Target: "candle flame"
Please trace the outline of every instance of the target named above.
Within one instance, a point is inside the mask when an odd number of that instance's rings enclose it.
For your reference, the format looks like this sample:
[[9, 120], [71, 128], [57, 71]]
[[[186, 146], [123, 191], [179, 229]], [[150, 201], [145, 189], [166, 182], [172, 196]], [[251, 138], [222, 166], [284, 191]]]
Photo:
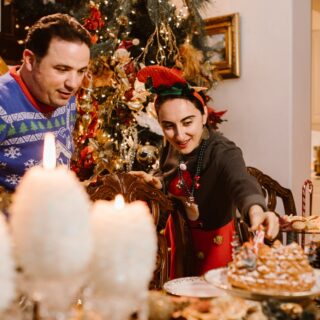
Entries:
[[116, 195], [114, 205], [117, 211], [118, 210], [122, 210], [124, 208], [125, 204], [123, 196], [121, 194], [117, 194], [119, 195]]
[[55, 141], [55, 137], [53, 133], [46, 133], [44, 138], [44, 142], [43, 161], [43, 167], [46, 169], [54, 169], [56, 166], [56, 152]]

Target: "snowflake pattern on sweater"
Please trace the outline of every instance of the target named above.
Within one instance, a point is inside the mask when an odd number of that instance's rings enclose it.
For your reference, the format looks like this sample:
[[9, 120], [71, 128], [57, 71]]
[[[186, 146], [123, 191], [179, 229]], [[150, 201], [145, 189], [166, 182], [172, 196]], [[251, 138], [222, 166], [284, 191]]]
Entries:
[[28, 169], [36, 165], [41, 164], [43, 155], [43, 143], [45, 133], [50, 132], [54, 133], [56, 139], [57, 159], [57, 164], [70, 165], [70, 160], [73, 150], [73, 143], [72, 134], [76, 117], [76, 105], [74, 96], [65, 106], [57, 108], [51, 113], [46, 114], [39, 111], [26, 96], [24, 91], [9, 72], [0, 78], [0, 184], [9, 190], [14, 190], [21, 178]]

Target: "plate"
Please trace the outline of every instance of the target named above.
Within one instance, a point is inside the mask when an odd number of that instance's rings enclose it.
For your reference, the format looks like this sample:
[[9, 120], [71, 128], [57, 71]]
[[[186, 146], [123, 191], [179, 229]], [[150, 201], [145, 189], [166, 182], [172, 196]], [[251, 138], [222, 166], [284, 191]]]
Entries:
[[212, 284], [218, 288], [223, 290], [227, 293], [236, 296], [246, 299], [255, 300], [261, 301], [269, 298], [284, 301], [295, 301], [312, 298], [312, 297], [320, 295], [320, 269], [314, 269], [315, 274], [316, 278], [316, 283], [313, 288], [309, 291], [299, 292], [278, 292], [280, 291], [272, 292], [257, 291], [253, 290], [251, 291], [244, 289], [232, 287], [232, 285], [228, 283], [227, 278], [227, 268], [221, 268], [219, 269], [214, 269], [207, 272], [204, 276], [205, 280]]
[[285, 228], [282, 229], [281, 227], [280, 231], [284, 233], [293, 232], [291, 233], [306, 234], [320, 234], [320, 230], [312, 229], [297, 230], [293, 229]]
[[211, 298], [223, 295], [225, 295], [225, 293], [205, 280], [203, 277], [182, 277], [184, 278], [179, 278], [168, 281], [163, 285], [163, 289], [168, 293], [173, 295], [189, 297], [204, 298]]

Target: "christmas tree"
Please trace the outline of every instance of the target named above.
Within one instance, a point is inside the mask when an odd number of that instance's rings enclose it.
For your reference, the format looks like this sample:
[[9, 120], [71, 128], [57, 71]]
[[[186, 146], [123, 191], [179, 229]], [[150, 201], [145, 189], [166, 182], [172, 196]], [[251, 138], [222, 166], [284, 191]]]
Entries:
[[[24, 3], [30, 5], [30, 1], [22, 0], [14, 0], [16, 8], [24, 13], [18, 16], [26, 23], [31, 23], [31, 19], [36, 20], [35, 14], [42, 8], [44, 14], [56, 12], [66, 12], [75, 16], [91, 33], [93, 46], [90, 73], [78, 95], [78, 118], [75, 134], [75, 151], [72, 167], [82, 180], [88, 179], [93, 180], [98, 176], [109, 173], [136, 170], [150, 171], [157, 168], [162, 139], [161, 129], [157, 123], [153, 103], [154, 97], [147, 92], [142, 84], [137, 81], [136, 76], [139, 69], [146, 65], [158, 64], [183, 70], [184, 77], [195, 85], [210, 89], [217, 81], [213, 66], [208, 58], [202, 19], [199, 10], [207, 4], [209, 0], [184, 0], [176, 6], [170, 0], [123, 0], [59, 1], [32, 1], [38, 10], [24, 10]], [[220, 123], [223, 112], [216, 112], [215, 124]], [[26, 12], [33, 12], [28, 17]]]

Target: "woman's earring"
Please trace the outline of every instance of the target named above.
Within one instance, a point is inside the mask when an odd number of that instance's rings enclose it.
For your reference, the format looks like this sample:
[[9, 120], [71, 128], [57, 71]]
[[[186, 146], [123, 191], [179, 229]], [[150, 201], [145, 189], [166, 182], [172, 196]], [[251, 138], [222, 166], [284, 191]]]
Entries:
[[202, 139], [204, 139], [205, 140], [209, 138], [209, 133], [208, 129], [205, 125], [203, 126]]
[[163, 137], [163, 147], [165, 147], [167, 143], [167, 141], [165, 137]]

